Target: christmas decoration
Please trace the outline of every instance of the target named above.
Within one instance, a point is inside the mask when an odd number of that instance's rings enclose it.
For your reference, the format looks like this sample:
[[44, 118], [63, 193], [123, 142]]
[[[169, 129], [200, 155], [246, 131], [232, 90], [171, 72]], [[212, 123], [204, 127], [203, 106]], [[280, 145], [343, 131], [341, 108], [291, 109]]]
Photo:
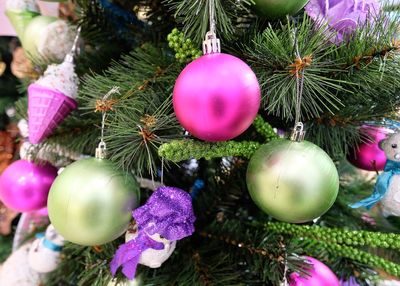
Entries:
[[[150, 248], [145, 250], [141, 253], [140, 258], [138, 263], [146, 266], [152, 268], [159, 268], [172, 254], [176, 247], [176, 241], [171, 241], [162, 237], [160, 234], [153, 234], [148, 237], [155, 242], [163, 244], [163, 249], [154, 248]], [[134, 228], [127, 231], [125, 238], [127, 242], [134, 240], [138, 238], [139, 234], [137, 227]]]
[[18, 222], [17, 229], [16, 229], [13, 241], [13, 245], [12, 249], [15, 251], [21, 247], [27, 240], [31, 238], [34, 233], [39, 229], [46, 227], [49, 223], [48, 217], [47, 208], [44, 208], [37, 211], [31, 212], [22, 213], [20, 218]]
[[368, 136], [374, 142], [364, 142], [362, 143], [348, 155], [347, 159], [355, 166], [361, 169], [369, 171], [380, 171], [384, 168], [386, 161], [386, 157], [385, 153], [379, 146], [380, 141], [384, 140], [388, 135], [388, 134], [392, 133], [391, 129], [369, 125], [361, 126], [361, 132]]
[[59, 263], [60, 259], [60, 253], [64, 244], [64, 238], [58, 234], [52, 225], [49, 225], [46, 230], [46, 234], [41, 234], [36, 237], [38, 237], [32, 244], [29, 251], [28, 260], [30, 267], [34, 270], [39, 273], [48, 273], [54, 271], [57, 267]]
[[173, 105], [176, 116], [183, 127], [194, 136], [205, 141], [226, 141], [238, 136], [250, 126], [257, 114], [260, 104], [260, 87], [256, 76], [249, 66], [238, 58], [231, 55], [220, 53], [220, 43], [216, 36], [214, 14], [214, 8], [210, 8], [210, 29], [203, 44], [203, 56], [190, 63], [181, 73], [176, 81], [173, 93]]
[[63, 59], [70, 50], [72, 46], [75, 35], [74, 30], [70, 27], [66, 21], [58, 19], [57, 17], [40, 15], [39, 9], [35, 1], [29, 0], [8, 0], [6, 4], [6, 13], [15, 29], [27, 54], [35, 58], [39, 57], [43, 57], [51, 59], [59, 60]]
[[32, 19], [40, 15], [40, 11], [37, 5], [36, 0], [6, 0], [6, 11], [5, 13], [9, 19], [17, 34], [21, 41], [24, 37], [24, 33], [26, 28]]
[[375, 0], [360, 1], [356, 0], [311, 0], [305, 8], [307, 14], [322, 25], [327, 24], [332, 31], [332, 41], [339, 44], [350, 39], [351, 36], [358, 26], [374, 19], [375, 16], [379, 14], [380, 8], [379, 2]]
[[75, 99], [77, 95], [79, 82], [78, 77], [75, 72], [75, 66], [73, 62], [73, 56], [76, 50], [79, 34], [75, 39], [75, 43], [70, 53], [66, 57], [63, 63], [56, 65], [50, 65], [42, 77], [36, 82], [28, 87], [28, 93], [29, 139], [31, 143], [36, 144], [40, 143], [50, 135], [64, 120], [73, 110], [77, 108], [77, 103]]
[[308, 272], [309, 276], [302, 276], [297, 273], [292, 273], [290, 276], [291, 281], [290, 286], [331, 286], [339, 286], [339, 280], [335, 274], [324, 264], [318, 260], [314, 258], [310, 257], [306, 257], [306, 258], [312, 266], [312, 269]]
[[[103, 139], [106, 117], [105, 110], [102, 115], [101, 139], [96, 152], [96, 157], [79, 160], [66, 167], [53, 184], [48, 199], [49, 219], [59, 234], [63, 236], [67, 241], [82, 245], [101, 245], [116, 239], [125, 232], [128, 227], [131, 216], [131, 211], [137, 206], [139, 199], [139, 187], [133, 176], [118, 169], [116, 165], [106, 158], [106, 144]], [[118, 88], [114, 87], [102, 99], [106, 99], [113, 93], [118, 92]]]
[[146, 265], [153, 268], [160, 267], [163, 262], [170, 256], [174, 249], [176, 241], [191, 235], [194, 231], [194, 225], [195, 217], [193, 211], [191, 198], [189, 194], [177, 188], [167, 187], [160, 187], [154, 192], [145, 205], [139, 208], [133, 212], [133, 216], [136, 222], [138, 229], [137, 234], [133, 235], [131, 240], [119, 247], [110, 265], [112, 274], [115, 275], [118, 268], [122, 266], [122, 271], [127, 278], [133, 279], [136, 272], [136, 268], [138, 263]]
[[40, 165], [24, 160], [18, 160], [12, 164], [4, 171], [0, 177], [0, 197], [2, 202], [8, 207], [14, 210], [22, 212], [27, 212], [37, 210], [46, 206], [48, 192], [52, 183], [57, 175], [57, 169], [49, 164]]
[[400, 216], [400, 193], [398, 190], [398, 186], [400, 183], [400, 144], [399, 146], [400, 138], [400, 132], [396, 132], [388, 137], [386, 140], [381, 141], [381, 147], [385, 152], [387, 159], [386, 164], [384, 168], [384, 172], [379, 175], [375, 185], [373, 194], [369, 197], [356, 203], [351, 205], [352, 208], [366, 207], [368, 209], [372, 208], [374, 205], [380, 201], [382, 205], [382, 212], [384, 216]]
[[254, 154], [249, 163], [247, 174], [247, 185], [251, 196], [254, 201], [263, 211], [277, 219], [288, 222], [299, 223], [310, 221], [324, 214], [333, 204], [337, 196], [339, 187], [339, 178], [335, 165], [327, 154], [317, 146], [312, 143], [307, 141], [295, 142], [283, 139], [276, 139], [263, 146]]
[[44, 282], [44, 275], [37, 272], [30, 268], [28, 261], [28, 255], [31, 247], [31, 243], [27, 243], [17, 250], [11, 254], [8, 258], [3, 264], [0, 271], [0, 285], [9, 286], [31, 286], [42, 285]]
[[100, 245], [111, 241], [115, 239], [125, 232], [130, 220], [130, 213], [138, 203], [138, 186], [132, 176], [118, 170], [116, 166], [110, 161], [106, 159], [94, 158], [90, 158], [80, 160], [66, 167], [64, 171], [57, 177], [51, 188], [48, 199], [48, 208], [50, 220], [57, 231], [67, 240], [74, 243], [84, 245]]
[[255, 9], [262, 15], [270, 19], [276, 19], [283, 18], [287, 15], [294, 15], [299, 11], [306, 5], [309, 0], [255, 0]]

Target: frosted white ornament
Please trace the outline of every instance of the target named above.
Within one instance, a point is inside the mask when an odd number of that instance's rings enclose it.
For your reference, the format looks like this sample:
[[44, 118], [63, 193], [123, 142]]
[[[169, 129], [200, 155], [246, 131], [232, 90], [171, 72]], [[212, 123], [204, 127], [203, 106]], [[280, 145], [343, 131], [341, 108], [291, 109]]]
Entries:
[[30, 267], [36, 271], [40, 273], [47, 273], [51, 272], [55, 270], [59, 264], [60, 260], [61, 249], [64, 244], [64, 238], [60, 235], [57, 232], [51, 224], [46, 229], [45, 236], [34, 241], [30, 249], [28, 258]]
[[26, 119], [22, 119], [18, 122], [17, 126], [19, 130], [22, 137], [27, 138], [29, 136], [29, 132], [28, 123]]
[[[400, 174], [394, 174], [391, 180], [388, 188], [383, 198], [381, 199], [382, 213], [385, 216], [400, 216]], [[390, 136], [380, 144], [381, 147], [385, 152], [387, 159], [393, 161], [400, 163], [400, 132], [396, 132]]]
[[[141, 264], [151, 268], [159, 268], [172, 254], [175, 249], [176, 245], [176, 241], [172, 242], [166, 239], [161, 237], [158, 233], [150, 236], [149, 237], [156, 241], [164, 244], [164, 249], [158, 250], [152, 249], [150, 248], [142, 252], [139, 260], [139, 264]], [[125, 237], [126, 242], [135, 239], [138, 235], [137, 230], [127, 230]]]
[[27, 243], [11, 254], [1, 267], [0, 274], [0, 286], [37, 286], [42, 284], [44, 279], [44, 275], [37, 272], [30, 267], [28, 261], [28, 254], [32, 243]]

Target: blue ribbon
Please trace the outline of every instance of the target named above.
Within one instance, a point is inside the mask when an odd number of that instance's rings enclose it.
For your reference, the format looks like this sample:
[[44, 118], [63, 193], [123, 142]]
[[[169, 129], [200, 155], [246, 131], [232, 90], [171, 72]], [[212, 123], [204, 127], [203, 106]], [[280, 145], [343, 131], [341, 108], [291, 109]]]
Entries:
[[400, 175], [400, 162], [393, 161], [391, 160], [387, 160], [383, 173], [379, 175], [377, 181], [375, 185], [373, 194], [369, 197], [349, 206], [352, 208], [357, 208], [364, 207], [370, 209], [383, 198], [388, 190], [389, 186], [394, 175]]
[[34, 236], [38, 239], [44, 238], [43, 239], [43, 246], [53, 251], [57, 252], [61, 252], [62, 248], [62, 246], [60, 246], [45, 238], [45, 233], [38, 233]]

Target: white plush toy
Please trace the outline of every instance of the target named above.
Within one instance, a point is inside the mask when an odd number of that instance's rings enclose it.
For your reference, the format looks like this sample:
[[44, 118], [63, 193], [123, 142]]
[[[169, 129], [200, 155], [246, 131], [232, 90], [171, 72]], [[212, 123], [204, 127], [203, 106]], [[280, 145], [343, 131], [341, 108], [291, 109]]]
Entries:
[[51, 224], [47, 228], [44, 236], [35, 240], [32, 244], [30, 249], [28, 258], [30, 267], [34, 270], [40, 273], [48, 273], [54, 271], [57, 267], [60, 261], [61, 250], [65, 240], [61, 235], [60, 236]]
[[28, 255], [31, 247], [31, 243], [27, 243], [11, 254], [9, 258], [5, 261], [1, 268], [0, 273], [0, 286], [37, 286], [42, 284], [44, 279], [44, 275], [37, 272], [30, 267], [28, 261]]
[[[163, 244], [164, 244], [164, 249], [158, 250], [150, 248], [142, 252], [139, 260], [139, 264], [141, 264], [151, 268], [159, 268], [172, 254], [175, 249], [176, 245], [176, 241], [172, 242], [162, 237], [158, 234], [148, 236], [152, 239]], [[136, 238], [138, 235], [137, 227], [132, 229], [129, 229], [126, 233], [125, 237], [126, 243]]]
[[396, 132], [380, 143], [380, 147], [386, 153], [387, 161], [384, 170], [384, 172], [379, 175], [375, 186], [373, 194], [369, 197], [350, 206], [353, 208], [365, 207], [368, 209], [372, 208], [376, 203], [381, 202], [382, 208], [382, 212], [384, 216], [400, 216], [400, 132]]

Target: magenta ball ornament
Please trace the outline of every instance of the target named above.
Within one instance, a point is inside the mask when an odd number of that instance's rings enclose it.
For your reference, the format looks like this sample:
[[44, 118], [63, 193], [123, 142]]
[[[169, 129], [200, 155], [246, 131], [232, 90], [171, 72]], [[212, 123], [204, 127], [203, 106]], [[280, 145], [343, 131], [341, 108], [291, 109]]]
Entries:
[[330, 268], [320, 261], [314, 258], [310, 257], [305, 257], [312, 265], [312, 269], [309, 271], [308, 276], [302, 276], [297, 273], [292, 273], [290, 276], [290, 286], [339, 286], [339, 280], [335, 274], [334, 274]]
[[18, 160], [7, 167], [0, 177], [0, 200], [9, 208], [19, 212], [29, 212], [38, 210], [46, 207], [48, 194], [52, 184], [57, 175], [57, 169], [49, 164], [39, 165], [26, 160]]
[[173, 104], [175, 113], [177, 118], [183, 127], [194, 136], [200, 139], [212, 142], [229, 140], [236, 137], [245, 131], [252, 123], [256, 116], [260, 106], [261, 96], [260, 87], [256, 76], [250, 67], [240, 59], [234, 56], [222, 53], [215, 53], [202, 56], [189, 64], [181, 73], [176, 82], [173, 93]]
[[381, 171], [383, 170], [387, 160], [386, 156], [384, 152], [379, 146], [381, 141], [387, 138], [388, 134], [393, 133], [390, 129], [383, 127], [367, 125], [361, 126], [361, 132], [365, 134], [372, 139], [372, 142], [363, 142], [356, 148], [352, 149], [347, 158], [350, 163], [356, 167], [364, 170], [371, 171]]

